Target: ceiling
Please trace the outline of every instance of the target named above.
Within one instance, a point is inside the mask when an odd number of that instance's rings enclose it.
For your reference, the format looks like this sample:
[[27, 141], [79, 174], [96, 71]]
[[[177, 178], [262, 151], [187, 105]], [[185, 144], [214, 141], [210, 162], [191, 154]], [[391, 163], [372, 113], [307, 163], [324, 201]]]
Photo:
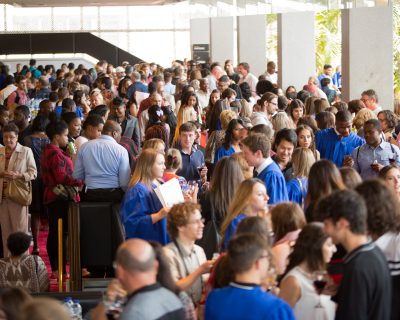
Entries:
[[3, 0], [5, 4], [8, 4], [19, 7], [60, 7], [83, 6], [127, 6], [142, 5], [140, 6], [149, 5], [162, 5], [180, 2], [183, 0], [89, 0], [85, 1], [79, 0], [7, 0]]

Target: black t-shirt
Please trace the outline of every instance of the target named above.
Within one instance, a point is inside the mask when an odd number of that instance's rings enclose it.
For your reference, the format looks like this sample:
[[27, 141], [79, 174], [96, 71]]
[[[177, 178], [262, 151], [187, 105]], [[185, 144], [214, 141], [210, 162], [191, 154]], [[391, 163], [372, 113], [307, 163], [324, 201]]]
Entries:
[[336, 315], [336, 319], [345, 320], [390, 320], [391, 290], [391, 281], [387, 261], [381, 250], [372, 243], [367, 243], [350, 252], [344, 259], [344, 271], [342, 280], [337, 294], [331, 299], [338, 304]]

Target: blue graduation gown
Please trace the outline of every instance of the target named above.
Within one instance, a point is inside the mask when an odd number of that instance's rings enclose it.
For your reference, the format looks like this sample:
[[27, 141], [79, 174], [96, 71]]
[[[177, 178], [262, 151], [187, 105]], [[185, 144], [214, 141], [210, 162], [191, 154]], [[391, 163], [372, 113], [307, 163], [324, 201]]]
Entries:
[[266, 187], [269, 198], [268, 204], [276, 204], [282, 202], [288, 201], [288, 197], [285, 179], [278, 165], [273, 161], [270, 165], [265, 168], [257, 177], [259, 179], [263, 181]]
[[162, 207], [161, 203], [153, 190], [149, 190], [147, 186], [140, 182], [128, 189], [124, 197], [120, 210], [121, 219], [125, 229], [127, 239], [132, 238], [140, 238], [146, 240], [154, 240], [164, 245], [170, 242], [166, 227], [166, 217], [154, 224], [152, 223], [151, 214], [158, 212]]
[[239, 224], [246, 216], [245, 214], [240, 214], [232, 220], [226, 230], [225, 233], [223, 241], [223, 250], [224, 252], [227, 248], [228, 244], [230, 240], [234, 235]]
[[218, 149], [215, 154], [214, 160], [214, 164], [216, 164], [222, 157], [226, 156], [230, 156], [236, 152], [232, 146], [228, 149], [224, 149], [226, 148], [223, 146], [219, 148]]
[[[289, 201], [295, 202], [302, 206], [305, 200], [308, 188], [308, 180], [305, 176], [301, 178], [296, 178], [289, 180], [286, 185], [287, 187]], [[301, 180], [301, 186], [299, 180], [299, 179]]]
[[316, 133], [316, 145], [319, 152], [320, 152], [321, 158], [330, 160], [335, 163], [338, 167], [342, 166], [345, 155], [351, 155], [353, 150], [358, 147], [364, 144], [365, 140], [361, 138], [352, 132], [347, 137], [343, 137], [340, 140], [333, 127], [327, 129], [321, 130]]

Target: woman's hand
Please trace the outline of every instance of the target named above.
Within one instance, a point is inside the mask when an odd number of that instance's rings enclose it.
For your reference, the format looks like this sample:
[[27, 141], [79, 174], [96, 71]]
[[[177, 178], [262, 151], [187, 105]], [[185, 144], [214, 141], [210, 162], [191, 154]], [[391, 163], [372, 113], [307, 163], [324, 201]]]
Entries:
[[162, 208], [161, 210], [156, 213], [152, 214], [151, 213], [152, 222], [153, 224], [161, 220], [167, 216], [169, 211], [170, 211], [170, 208]]
[[22, 173], [13, 171], [5, 171], [4, 173], [3, 171], [3, 176], [5, 179], [12, 180], [20, 179], [24, 177]]

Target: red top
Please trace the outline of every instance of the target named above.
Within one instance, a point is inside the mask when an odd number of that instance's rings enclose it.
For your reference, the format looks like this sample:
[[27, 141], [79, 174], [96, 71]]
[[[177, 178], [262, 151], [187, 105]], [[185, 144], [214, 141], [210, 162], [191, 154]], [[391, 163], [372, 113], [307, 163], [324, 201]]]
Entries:
[[[81, 186], [83, 185], [82, 181], [73, 178], [73, 163], [71, 159], [65, 152], [58, 147], [53, 144], [47, 144], [43, 152], [41, 160], [42, 179], [45, 187], [44, 194], [44, 203], [47, 204], [56, 201], [57, 197], [52, 190], [56, 185], [60, 184], [74, 186]], [[75, 203], [80, 201], [79, 194], [77, 194], [75, 198]]]

